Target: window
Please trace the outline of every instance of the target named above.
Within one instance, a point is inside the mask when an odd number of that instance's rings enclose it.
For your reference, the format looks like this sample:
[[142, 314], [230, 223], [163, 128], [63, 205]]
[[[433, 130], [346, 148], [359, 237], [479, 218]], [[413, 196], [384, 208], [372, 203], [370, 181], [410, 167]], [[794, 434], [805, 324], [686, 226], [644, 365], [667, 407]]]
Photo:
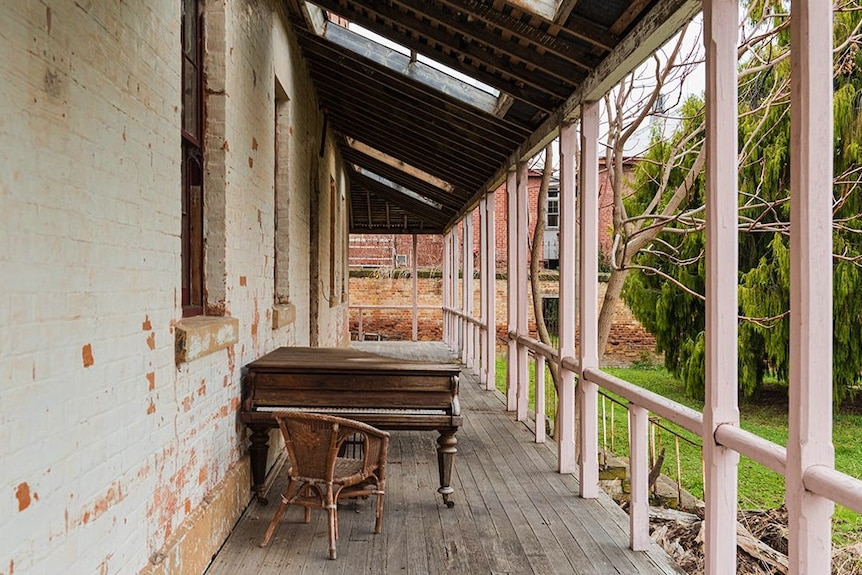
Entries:
[[340, 222], [338, 215], [337, 190], [335, 179], [330, 175], [330, 206], [329, 214], [330, 218], [329, 225], [329, 297], [330, 306], [334, 306], [339, 303], [338, 297], [341, 293], [336, 291], [338, 285], [336, 275], [337, 264], [336, 260], [338, 236], [338, 229]]
[[289, 191], [290, 187], [289, 157], [290, 131], [289, 114], [290, 108], [288, 96], [277, 78], [274, 85], [276, 93], [274, 127], [275, 133], [274, 220], [275, 244], [274, 257], [275, 294], [274, 305], [281, 305], [290, 303], [290, 227], [289, 223], [290, 203]]
[[547, 198], [546, 227], [549, 228], [559, 228], [559, 218], [560, 214], [559, 209], [559, 188], [549, 188]]
[[181, 182], [182, 188], [182, 226], [181, 233], [182, 255], [182, 298], [183, 316], [201, 315], [204, 311], [203, 199], [203, 77], [202, 54], [202, 20], [199, 0], [183, 0], [181, 35], [182, 47], [182, 119], [181, 130], [182, 152]]

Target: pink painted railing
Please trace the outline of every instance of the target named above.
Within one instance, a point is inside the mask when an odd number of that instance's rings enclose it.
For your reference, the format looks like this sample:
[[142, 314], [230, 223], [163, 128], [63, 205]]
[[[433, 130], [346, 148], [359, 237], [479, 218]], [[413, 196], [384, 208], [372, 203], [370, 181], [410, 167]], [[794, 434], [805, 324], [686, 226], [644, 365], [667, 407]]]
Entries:
[[[649, 536], [649, 517], [647, 484], [649, 445], [646, 441], [648, 414], [653, 413], [698, 436], [702, 434], [704, 417], [702, 413], [679, 403], [598, 369], [587, 369], [582, 373], [585, 379], [629, 402], [630, 420], [629, 448], [631, 456], [632, 492], [632, 540], [648, 546]], [[718, 444], [761, 464], [781, 475], [786, 477], [787, 459], [786, 448], [734, 425], [719, 425], [715, 433], [715, 439]], [[862, 514], [862, 481], [827, 466], [815, 465], [808, 468], [803, 475], [805, 489]], [[544, 442], [544, 404], [540, 405], [540, 397], [544, 398], [544, 362], [558, 363], [561, 368], [577, 375], [580, 371], [576, 359], [571, 357], [558, 358], [558, 351], [530, 337], [511, 332], [507, 335], [515, 345], [530, 352], [536, 367], [535, 394], [536, 442]]]

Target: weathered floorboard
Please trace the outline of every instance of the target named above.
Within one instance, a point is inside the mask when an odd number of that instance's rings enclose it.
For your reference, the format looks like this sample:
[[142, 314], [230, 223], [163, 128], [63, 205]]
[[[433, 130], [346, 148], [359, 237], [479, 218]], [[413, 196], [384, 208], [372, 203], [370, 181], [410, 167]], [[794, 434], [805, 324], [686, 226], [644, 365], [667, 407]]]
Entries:
[[[525, 574], [574, 573], [588, 575], [681, 573], [656, 545], [648, 553], [628, 550], [628, 517], [606, 495], [594, 501], [577, 498], [577, 476], [556, 474], [556, 453], [554, 443], [536, 444], [531, 430], [506, 411], [503, 395], [483, 390], [476, 378], [464, 367], [461, 379], [461, 402], [465, 423], [456, 435], [458, 451], [453, 478], [455, 508], [447, 509], [437, 491], [436, 434], [413, 431], [391, 431], [383, 533], [374, 535], [374, 499], [345, 502], [339, 509], [338, 560], [328, 561], [326, 516], [322, 511], [313, 511], [310, 524], [303, 524], [303, 509], [289, 508], [266, 550], [257, 546], [279, 501], [278, 492], [286, 487], [283, 478], [276, 480], [266, 508], [253, 501], [208, 570], [206, 575], [347, 574], [353, 573], [422, 575]], [[365, 351], [406, 358], [456, 361], [442, 343], [363, 342], [355, 345]]]

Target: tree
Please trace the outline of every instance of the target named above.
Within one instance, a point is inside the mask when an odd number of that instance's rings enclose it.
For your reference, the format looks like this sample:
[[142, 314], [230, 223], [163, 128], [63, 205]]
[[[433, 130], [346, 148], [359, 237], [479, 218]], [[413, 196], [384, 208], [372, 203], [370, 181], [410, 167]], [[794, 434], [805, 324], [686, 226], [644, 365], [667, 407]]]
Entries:
[[[670, 44], [666, 55], [654, 54], [651, 67], [645, 67], [624, 79], [616, 89], [605, 97], [604, 108], [608, 127], [605, 140], [605, 165], [613, 199], [613, 245], [611, 257], [611, 272], [598, 318], [599, 350], [603, 354], [607, 344], [616, 308], [634, 256], [649, 245], [669, 222], [691, 194], [697, 176], [705, 160], [698, 133], [685, 134], [666, 146], [660, 135], [667, 119], [666, 110], [675, 106], [667, 101], [681, 98], [684, 81], [692, 71], [697, 59], [697, 50], [694, 46], [686, 53], [684, 47], [692, 44], [690, 30], [687, 25]], [[661, 148], [661, 164], [656, 163], [651, 199], [637, 204], [624, 201], [630, 186], [624, 173], [631, 142], [648, 123], [653, 134], [651, 144], [640, 160], [649, 162], [656, 154], [656, 147]], [[686, 165], [691, 177], [672, 178], [678, 164]]]
[[[786, 381], [788, 365], [789, 325], [789, 18], [780, 2], [753, 2], [748, 6], [740, 50], [739, 146], [740, 310], [741, 318], [739, 344], [741, 390], [747, 396], [757, 396], [767, 373]], [[862, 370], [862, 211], [862, 197], [859, 187], [862, 164], [862, 106], [862, 56], [860, 52], [862, 12], [848, 1], [835, 6], [835, 37], [834, 258], [834, 385], [836, 402], [855, 394]], [[704, 351], [702, 179], [697, 181], [686, 203], [646, 248], [633, 258], [631, 267], [638, 270], [630, 275], [623, 296], [637, 317], [655, 336], [669, 370], [683, 379], [690, 394], [703, 397]], [[636, 193], [629, 201], [634, 209], [653, 199], [659, 180], [653, 162], [664, 163], [676, 141], [699, 138], [702, 128], [699, 101], [692, 100], [683, 109], [683, 121], [669, 142], [657, 139], [648, 160], [640, 165], [636, 178]], [[692, 175], [680, 166], [671, 170], [671, 180]]]

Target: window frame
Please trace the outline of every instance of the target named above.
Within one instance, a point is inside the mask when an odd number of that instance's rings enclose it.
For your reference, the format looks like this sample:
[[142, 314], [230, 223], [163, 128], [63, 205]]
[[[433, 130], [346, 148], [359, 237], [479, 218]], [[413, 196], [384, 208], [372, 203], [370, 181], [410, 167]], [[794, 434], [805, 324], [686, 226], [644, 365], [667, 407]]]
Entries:
[[[203, 53], [204, 20], [201, 0], [183, 0], [181, 22], [181, 111], [180, 122], [181, 156], [181, 301], [183, 318], [205, 314], [204, 265], [204, 111], [204, 80]], [[195, 14], [192, 26], [187, 19], [189, 13]], [[190, 31], [195, 36], [190, 42], [187, 36]], [[195, 107], [189, 116], [189, 106]]]

